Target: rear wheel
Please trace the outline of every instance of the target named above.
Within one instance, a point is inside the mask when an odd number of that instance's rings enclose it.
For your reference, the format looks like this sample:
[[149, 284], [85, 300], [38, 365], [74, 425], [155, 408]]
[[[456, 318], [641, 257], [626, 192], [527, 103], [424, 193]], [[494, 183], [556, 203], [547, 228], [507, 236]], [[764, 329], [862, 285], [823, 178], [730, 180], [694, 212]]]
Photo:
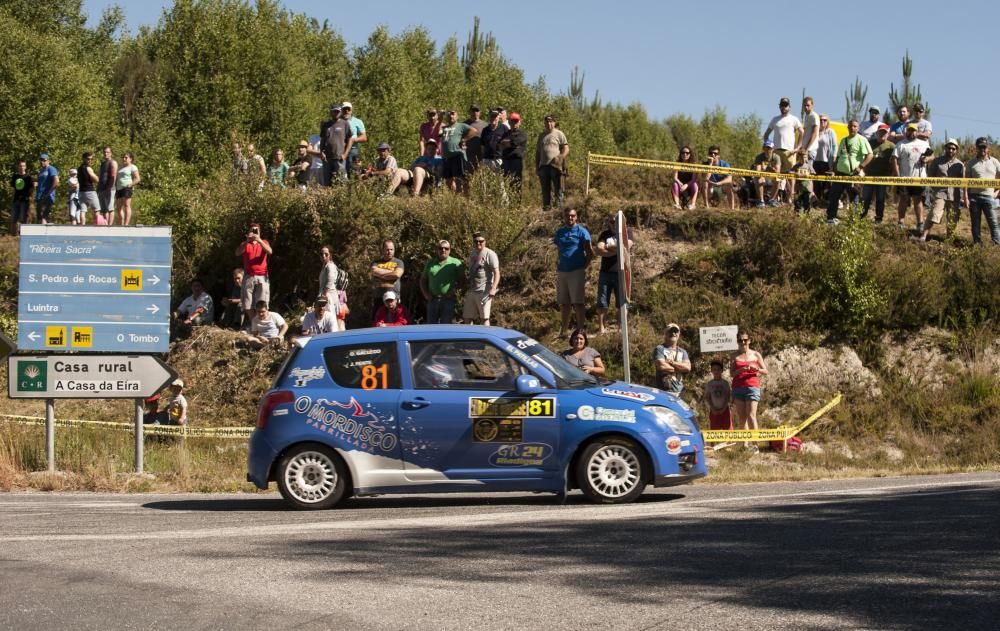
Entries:
[[631, 502], [641, 495], [646, 485], [645, 457], [640, 447], [632, 441], [624, 438], [607, 438], [590, 444], [583, 451], [576, 465], [576, 479], [581, 490], [591, 501], [608, 504]]
[[277, 480], [279, 490], [284, 499], [299, 510], [326, 509], [332, 507], [343, 498], [346, 489], [347, 473], [341, 458], [328, 448], [318, 445], [300, 445], [288, 451], [279, 461]]

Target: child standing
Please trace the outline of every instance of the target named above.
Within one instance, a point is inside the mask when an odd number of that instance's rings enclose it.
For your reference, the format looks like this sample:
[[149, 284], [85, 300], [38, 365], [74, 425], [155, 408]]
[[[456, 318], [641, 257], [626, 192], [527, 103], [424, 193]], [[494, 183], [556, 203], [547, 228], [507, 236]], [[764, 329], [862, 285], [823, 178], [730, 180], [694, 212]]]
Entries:
[[[811, 209], [811, 200], [813, 192], [813, 181], [802, 177], [795, 179], [795, 186], [794, 209], [797, 212], [804, 212], [808, 213]], [[806, 176], [815, 174], [811, 161], [807, 159], [807, 154], [804, 149], [797, 152], [797, 160], [791, 171], [799, 176]]]
[[188, 421], [187, 415], [188, 405], [185, 397], [181, 393], [185, 383], [180, 379], [175, 379], [170, 386], [171, 394], [167, 404], [166, 412], [169, 425], [187, 425]]
[[69, 169], [69, 177], [67, 182], [69, 195], [68, 198], [68, 209], [72, 225], [85, 225], [86, 219], [86, 208], [81, 205], [79, 197], [79, 185], [78, 172], [76, 168]]
[[730, 383], [722, 377], [723, 365], [720, 360], [713, 360], [710, 365], [713, 378], [704, 385], [704, 394], [709, 406], [710, 430], [733, 430], [733, 424], [730, 406], [731, 400], [731, 390]]

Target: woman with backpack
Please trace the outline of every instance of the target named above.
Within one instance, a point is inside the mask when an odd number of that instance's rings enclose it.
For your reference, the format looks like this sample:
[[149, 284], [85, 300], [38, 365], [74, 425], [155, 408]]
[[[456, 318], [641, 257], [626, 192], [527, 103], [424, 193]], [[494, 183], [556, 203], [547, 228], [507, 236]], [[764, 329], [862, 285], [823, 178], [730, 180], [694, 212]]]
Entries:
[[319, 282], [320, 290], [319, 295], [326, 297], [328, 308], [337, 319], [339, 330], [346, 330], [345, 320], [341, 315], [346, 316], [346, 296], [345, 292], [347, 281], [347, 274], [345, 270], [340, 270], [332, 260], [332, 249], [328, 246], [322, 246], [320, 255], [323, 266], [320, 273]]

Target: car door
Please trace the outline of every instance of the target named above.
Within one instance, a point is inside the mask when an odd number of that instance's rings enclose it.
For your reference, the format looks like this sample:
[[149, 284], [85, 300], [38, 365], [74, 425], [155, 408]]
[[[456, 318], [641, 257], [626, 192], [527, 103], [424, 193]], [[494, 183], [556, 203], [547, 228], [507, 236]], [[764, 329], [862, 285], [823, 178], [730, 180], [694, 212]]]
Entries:
[[557, 457], [560, 435], [558, 400], [555, 392], [522, 398], [515, 393], [515, 379], [529, 371], [520, 363], [488, 340], [452, 340], [411, 341], [407, 344], [411, 384], [401, 392], [399, 416], [400, 447], [407, 477], [411, 479], [430, 479], [442, 473], [451, 480], [521, 479], [551, 477], [559, 472]]

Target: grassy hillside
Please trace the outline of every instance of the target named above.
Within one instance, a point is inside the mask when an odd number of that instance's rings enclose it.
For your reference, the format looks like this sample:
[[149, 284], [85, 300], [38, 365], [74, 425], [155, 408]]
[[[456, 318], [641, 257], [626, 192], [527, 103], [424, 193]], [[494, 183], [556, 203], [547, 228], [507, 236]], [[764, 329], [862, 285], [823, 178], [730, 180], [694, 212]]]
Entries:
[[[806, 431], [808, 452], [791, 457], [726, 451], [713, 458], [715, 479], [757, 479], [891, 473], [995, 467], [1000, 446], [1000, 340], [995, 315], [1000, 307], [1000, 248], [970, 246], [966, 219], [953, 239], [918, 244], [893, 226], [877, 227], [866, 221], [846, 221], [833, 230], [816, 217], [799, 218], [786, 209], [760, 211], [672, 210], [665, 201], [638, 201], [597, 193], [586, 201], [572, 194], [568, 202], [581, 208], [581, 220], [596, 232], [606, 216], [622, 208], [636, 229], [634, 302], [630, 322], [632, 381], [652, 384], [651, 354], [667, 322], [679, 322], [694, 365], [684, 397], [698, 407], [709, 358], [697, 352], [697, 327], [732, 323], [751, 331], [771, 370], [761, 408], [764, 425], [798, 422], [841, 390], [846, 402]], [[175, 229], [174, 302], [186, 295], [187, 280], [201, 275], [215, 294], [237, 259], [231, 255], [249, 220], [259, 221], [274, 249], [272, 281], [275, 310], [294, 319], [317, 290], [320, 245], [331, 244], [337, 261], [350, 271], [351, 328], [364, 325], [370, 300], [365, 280], [382, 238], [394, 238], [407, 265], [402, 301], [421, 314], [417, 276], [438, 238], [449, 238], [459, 254], [471, 248], [471, 232], [482, 229], [500, 256], [503, 275], [494, 323], [528, 332], [560, 350], [554, 281], [555, 251], [549, 240], [560, 219], [530, 203], [518, 209], [504, 207], [496, 179], [475, 180], [471, 200], [442, 193], [430, 199], [378, 199], [378, 190], [365, 186], [300, 194], [294, 191], [252, 191], [219, 183], [159, 200], [152, 223], [171, 223]], [[129, 435], [111, 437], [75, 430], [59, 430], [59, 467], [73, 474], [57, 480], [28, 478], [26, 471], [41, 468], [44, 451], [40, 428], [0, 425], [0, 489], [26, 485], [83, 488], [119, 488], [127, 484], [181, 489], [242, 488], [242, 443], [229, 441], [154, 442], [147, 448], [148, 468], [159, 475], [157, 482], [120, 481], [114, 474], [130, 469]], [[204, 425], [251, 425], [257, 401], [283, 359], [281, 351], [253, 352], [227, 331], [207, 330], [173, 347], [168, 360], [186, 378], [194, 422]], [[16, 238], [0, 239], [0, 321], [11, 335], [16, 312]], [[128, 420], [129, 404], [109, 402], [59, 402], [59, 417]], [[604, 357], [611, 377], [621, 377], [622, 353], [617, 332], [591, 339]], [[41, 402], [3, 400], [4, 413], [41, 414]], [[609, 174], [597, 189], [610, 192], [635, 174]], [[590, 271], [590, 303], [596, 287], [596, 268]], [[657, 195], [656, 179], [651, 177], [646, 192]]]

